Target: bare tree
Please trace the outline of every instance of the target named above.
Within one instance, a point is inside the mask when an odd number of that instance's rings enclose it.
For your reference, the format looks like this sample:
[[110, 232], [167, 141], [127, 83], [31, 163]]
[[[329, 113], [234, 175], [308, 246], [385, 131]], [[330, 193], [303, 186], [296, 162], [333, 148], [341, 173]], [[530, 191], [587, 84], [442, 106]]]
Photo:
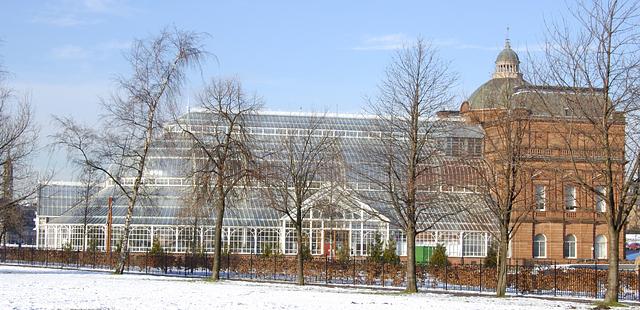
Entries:
[[[133, 212], [140, 195], [145, 175], [145, 169], [153, 142], [159, 133], [163, 120], [162, 115], [178, 96], [185, 77], [185, 69], [198, 65], [205, 54], [200, 45], [200, 34], [175, 30], [171, 31], [165, 30], [158, 36], [147, 41], [138, 40], [134, 42], [128, 59], [132, 68], [132, 76], [128, 78], [122, 77], [117, 79], [118, 90], [107, 100], [101, 101], [107, 115], [102, 130], [97, 131], [87, 126], [79, 125], [71, 118], [57, 118], [61, 130], [55, 137], [59, 145], [67, 148], [79, 162], [96, 170], [103, 172], [127, 200], [127, 211], [124, 222], [124, 233], [120, 241], [121, 247], [115, 270], [117, 274], [123, 274], [128, 248], [128, 241]], [[124, 181], [131, 181], [132, 186], [126, 185]]]
[[22, 213], [21, 206], [36, 193], [37, 187], [34, 178], [37, 174], [31, 170], [29, 160], [36, 150], [37, 145], [38, 131], [34, 123], [29, 95], [21, 95], [7, 85], [7, 73], [0, 69], [0, 168], [0, 181], [2, 189], [0, 200], [0, 240], [6, 240], [7, 232], [20, 230], [22, 223]]
[[197, 255], [199, 250], [202, 250], [198, 242], [199, 238], [198, 229], [203, 226], [211, 213], [211, 207], [209, 201], [211, 185], [210, 174], [206, 173], [209, 169], [205, 167], [207, 161], [198, 160], [195, 158], [196, 152], [193, 152], [191, 165], [185, 174], [191, 179], [191, 186], [182, 194], [183, 206], [178, 213], [178, 217], [182, 218], [186, 224], [193, 226], [193, 232], [190, 245], [193, 255]]
[[213, 79], [198, 99], [205, 113], [202, 119], [193, 120], [182, 118], [177, 122], [181, 129], [193, 142], [196, 165], [192, 174], [195, 178], [196, 187], [201, 195], [199, 203], [205, 204], [212, 207], [215, 219], [214, 254], [212, 272], [212, 279], [218, 281], [219, 277], [222, 247], [222, 230], [224, 215], [232, 197], [236, 196], [238, 190], [248, 183], [251, 175], [253, 158], [250, 137], [247, 132], [246, 126], [247, 118], [261, 108], [261, 99], [255, 95], [250, 96], [245, 93], [240, 82], [234, 79]]
[[88, 166], [85, 166], [81, 168], [79, 179], [81, 186], [79, 198], [75, 205], [80, 207], [82, 211], [83, 228], [84, 240], [82, 249], [83, 251], [87, 250], [88, 231], [87, 227], [90, 219], [93, 208], [97, 206], [95, 199], [102, 183], [103, 179], [99, 178], [98, 171]]
[[487, 228], [497, 227], [497, 233], [492, 229], [487, 229], [493, 236], [498, 244], [497, 255], [497, 281], [496, 296], [501, 297], [505, 296], [507, 283], [507, 256], [509, 243], [522, 223], [526, 221], [536, 206], [536, 200], [529, 199], [527, 190], [531, 183], [533, 167], [529, 162], [528, 141], [530, 130], [531, 114], [529, 110], [519, 107], [510, 96], [504, 96], [501, 101], [502, 108], [491, 115], [472, 115], [471, 121], [482, 126], [484, 133], [484, 152], [482, 157], [468, 158], [464, 163], [473, 172], [471, 185], [473, 191], [478, 194], [476, 203], [483, 203], [494, 221], [487, 223]]
[[308, 117], [304, 127], [293, 130], [285, 136], [281, 138], [280, 142], [275, 144], [267, 157], [263, 159], [263, 164], [260, 170], [261, 176], [260, 180], [265, 188], [265, 195], [270, 203], [270, 207], [284, 215], [290, 220], [295, 229], [297, 256], [297, 263], [296, 272], [298, 285], [304, 285], [304, 252], [307, 245], [302, 230], [304, 220], [311, 208], [305, 207], [305, 202], [320, 188], [321, 184], [330, 179], [331, 164], [337, 155], [336, 139], [320, 129], [326, 118], [321, 115]]
[[548, 24], [547, 29], [544, 59], [535, 69], [535, 77], [539, 85], [556, 85], [555, 92], [561, 94], [561, 100], [551, 100], [544, 89], [538, 94], [538, 99], [546, 108], [549, 114], [557, 118], [571, 161], [572, 180], [586, 192], [606, 202], [605, 216], [608, 229], [608, 241], [607, 254], [609, 265], [605, 303], [614, 303], [618, 301], [619, 281], [620, 236], [624, 230], [629, 215], [638, 200], [638, 183], [640, 179], [638, 109], [640, 105], [640, 50], [639, 5], [637, 1], [596, 0], [580, 2], [576, 8], [571, 8], [571, 25], [564, 19]]
[[367, 180], [380, 188], [383, 195], [363, 198], [368, 200], [372, 199], [389, 207], [393, 211], [387, 217], [393, 226], [400, 227], [407, 237], [407, 262], [406, 266], [407, 282], [406, 292], [417, 292], [415, 250], [415, 239], [417, 234], [427, 230], [447, 215], [459, 211], [437, 208], [441, 193], [435, 193], [426, 189], [434, 183], [437, 172], [439, 151], [435, 144], [435, 135], [442, 131], [442, 124], [433, 119], [436, 112], [452, 101], [449, 91], [456, 81], [456, 75], [449, 70], [448, 65], [439, 58], [435, 49], [419, 38], [415, 43], [397, 52], [387, 70], [384, 78], [379, 87], [379, 95], [369, 101], [370, 112], [377, 116], [377, 130], [381, 132], [379, 145], [370, 151], [371, 160], [363, 174]]

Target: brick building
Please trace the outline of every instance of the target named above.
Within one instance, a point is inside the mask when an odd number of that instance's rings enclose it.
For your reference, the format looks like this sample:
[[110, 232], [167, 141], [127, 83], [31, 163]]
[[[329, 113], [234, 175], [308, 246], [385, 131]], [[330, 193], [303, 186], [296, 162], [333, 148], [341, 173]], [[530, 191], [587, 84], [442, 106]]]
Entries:
[[[590, 179], [596, 187], [600, 177], [593, 164], [604, 150], [578, 132], [589, 133], [588, 121], [574, 112], [571, 105], [586, 105], [596, 99], [593, 90], [538, 86], [528, 83], [520, 71], [518, 55], [512, 50], [508, 38], [505, 47], [497, 56], [495, 71], [491, 79], [480, 87], [461, 105], [460, 113], [466, 122], [480, 125], [484, 132], [484, 158], [499, 165], [499, 157], [506, 149], [490, 145], [505, 145], [505, 136], [501, 126], [509, 125], [522, 131], [521, 148], [522, 172], [520, 197], [516, 202], [516, 216], [523, 215], [510, 243], [509, 256], [512, 262], [531, 259], [539, 261], [578, 262], [595, 259], [604, 260], [607, 255], [607, 227], [604, 215], [606, 202], [600, 197], [577, 184], [575, 174], [579, 173], [582, 179]], [[619, 115], [619, 121], [613, 127], [611, 132], [616, 138], [615, 154], [619, 171], [614, 178], [622, 178], [624, 163], [624, 115]]]

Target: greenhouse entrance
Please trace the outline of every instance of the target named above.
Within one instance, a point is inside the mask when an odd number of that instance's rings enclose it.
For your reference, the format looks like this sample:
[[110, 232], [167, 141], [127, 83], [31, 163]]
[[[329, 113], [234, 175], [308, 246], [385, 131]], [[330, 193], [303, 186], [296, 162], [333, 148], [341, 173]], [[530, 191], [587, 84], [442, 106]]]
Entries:
[[324, 253], [330, 257], [337, 257], [341, 250], [344, 251], [346, 248], [347, 252], [350, 248], [349, 243], [349, 230], [325, 230], [324, 233]]

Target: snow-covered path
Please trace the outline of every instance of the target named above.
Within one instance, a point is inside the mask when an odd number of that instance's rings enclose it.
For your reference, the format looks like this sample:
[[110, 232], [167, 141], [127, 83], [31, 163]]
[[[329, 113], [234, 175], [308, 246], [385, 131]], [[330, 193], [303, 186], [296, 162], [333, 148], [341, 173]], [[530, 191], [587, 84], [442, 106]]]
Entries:
[[421, 293], [413, 295], [374, 290], [317, 287], [311, 286], [301, 288], [293, 285], [224, 281], [220, 283], [214, 283], [201, 280], [142, 275], [126, 275], [118, 276], [106, 273], [24, 267], [0, 266], [0, 309], [31, 309], [35, 308], [58, 309], [264, 309], [336, 309], [340, 310], [363, 309], [371, 310], [378, 309], [493, 309], [587, 309], [591, 307], [586, 304], [525, 298], [512, 298], [498, 299], [490, 297], [458, 296], [443, 294]]

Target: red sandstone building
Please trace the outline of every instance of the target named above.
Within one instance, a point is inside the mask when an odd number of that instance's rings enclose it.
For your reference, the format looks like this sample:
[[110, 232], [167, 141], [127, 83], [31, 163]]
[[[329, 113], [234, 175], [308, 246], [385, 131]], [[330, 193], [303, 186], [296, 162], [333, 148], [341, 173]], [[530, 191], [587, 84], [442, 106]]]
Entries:
[[[528, 260], [539, 261], [580, 262], [596, 259], [603, 260], [607, 258], [607, 227], [604, 215], [606, 210], [603, 199], [576, 184], [574, 175], [578, 173], [585, 179], [591, 179], [596, 187], [599, 177], [589, 160], [597, 157], [602, 148], [577, 134], [568, 135], [566, 123], [572, 123], [571, 128], [582, 128], [585, 133], [588, 125], [580, 116], [570, 113], [569, 104], [574, 100], [566, 100], [567, 89], [536, 86], [527, 82], [520, 72], [518, 55], [511, 49], [508, 40], [497, 58], [495, 71], [491, 79], [478, 88], [461, 106], [460, 113], [466, 122], [479, 124], [484, 132], [484, 157], [488, 161], [499, 158], [504, 149], [489, 147], [503, 139], [497, 124], [504, 123], [506, 113], [520, 113], [526, 116], [526, 125], [519, 124], [524, 131], [522, 141], [523, 165], [522, 192], [516, 208], [524, 215], [509, 245], [509, 255], [512, 263]], [[613, 128], [611, 133], [620, 139], [615, 152], [621, 168], [624, 157], [624, 119], [622, 114], [619, 121]], [[581, 97], [572, 92], [577, 105], [591, 100], [588, 96]], [[622, 168], [616, 178], [622, 178]]]

